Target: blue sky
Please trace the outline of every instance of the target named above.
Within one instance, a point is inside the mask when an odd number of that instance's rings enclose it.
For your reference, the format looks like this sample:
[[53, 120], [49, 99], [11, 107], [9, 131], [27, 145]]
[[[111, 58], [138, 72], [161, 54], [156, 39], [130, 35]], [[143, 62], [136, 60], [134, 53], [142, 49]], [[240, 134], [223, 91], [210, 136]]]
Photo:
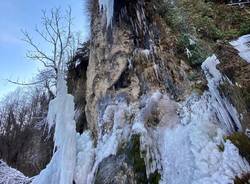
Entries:
[[8, 93], [14, 90], [18, 86], [8, 83], [6, 79], [16, 80], [23, 81], [28, 81], [32, 79], [38, 71], [39, 65], [35, 62], [28, 60], [30, 59], [25, 58], [25, 54], [27, 50], [27, 45], [21, 41], [22, 36], [21, 29], [27, 30], [28, 32], [32, 32], [36, 26], [39, 26], [41, 14], [41, 10], [45, 9], [49, 10], [52, 8], [59, 7], [62, 9], [66, 8], [70, 5], [72, 9], [72, 14], [74, 18], [74, 29], [77, 31], [81, 31], [83, 39], [87, 39], [88, 35], [88, 28], [89, 22], [85, 12], [85, 0], [0, 0], [0, 98], [1, 98]]

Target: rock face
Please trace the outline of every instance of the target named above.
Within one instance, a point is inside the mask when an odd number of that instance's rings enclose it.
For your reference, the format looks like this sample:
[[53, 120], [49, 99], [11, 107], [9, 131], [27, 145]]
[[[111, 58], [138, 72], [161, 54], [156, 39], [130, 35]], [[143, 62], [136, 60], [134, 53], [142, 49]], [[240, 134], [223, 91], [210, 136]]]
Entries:
[[238, 52], [230, 46], [227, 46], [220, 44], [218, 46], [218, 52], [217, 52], [220, 59], [222, 61], [220, 65], [218, 66], [222, 73], [229, 78], [233, 85], [228, 84], [221, 85], [221, 90], [228, 98], [231, 102], [237, 109], [242, 115], [241, 123], [242, 125], [243, 131], [247, 133], [250, 128], [250, 109], [249, 105], [250, 103], [249, 99], [250, 95], [250, 64], [248, 63], [238, 55]]
[[92, 38], [90, 46], [90, 55], [89, 64], [87, 72], [87, 88], [86, 99], [87, 103], [86, 110], [88, 125], [95, 132], [97, 132], [98, 112], [102, 111], [102, 104], [120, 96], [124, 96], [128, 102], [132, 102], [137, 101], [143, 95], [156, 90], [164, 92], [169, 92], [173, 98], [178, 99], [184, 98], [186, 94], [190, 91], [191, 85], [187, 78], [186, 71], [190, 69], [188, 65], [183, 62], [177, 60], [171, 52], [171, 47], [167, 52], [161, 42], [164, 39], [154, 22], [149, 22], [145, 9], [145, 2], [141, 1], [126, 1], [123, 3], [115, 1], [114, 9], [116, 10], [116, 20], [112, 26], [106, 24], [106, 20], [102, 13], [95, 15], [92, 21]]

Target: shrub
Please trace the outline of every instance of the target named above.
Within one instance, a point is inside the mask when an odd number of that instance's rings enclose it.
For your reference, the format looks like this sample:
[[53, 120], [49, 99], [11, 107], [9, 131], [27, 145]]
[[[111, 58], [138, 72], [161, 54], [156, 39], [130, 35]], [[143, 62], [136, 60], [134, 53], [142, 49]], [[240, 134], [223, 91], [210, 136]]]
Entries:
[[[178, 38], [177, 45], [177, 53], [180, 54], [185, 54], [189, 62], [189, 64], [194, 66], [199, 65], [205, 60], [206, 56], [206, 54], [200, 46], [196, 43], [191, 44], [189, 36], [185, 34], [180, 34], [182, 35]], [[190, 56], [188, 56], [187, 49], [190, 53]]]

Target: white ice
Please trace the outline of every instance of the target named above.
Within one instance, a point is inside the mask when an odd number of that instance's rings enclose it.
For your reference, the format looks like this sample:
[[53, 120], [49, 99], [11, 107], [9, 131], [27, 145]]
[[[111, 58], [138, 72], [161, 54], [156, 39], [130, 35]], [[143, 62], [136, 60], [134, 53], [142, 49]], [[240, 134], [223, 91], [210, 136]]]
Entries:
[[243, 36], [242, 36], [236, 40], [235, 41], [231, 41], [230, 43], [233, 47], [239, 51], [239, 55], [245, 60], [249, 63], [250, 63], [250, 34], [248, 34]]
[[[158, 143], [159, 149], [161, 154], [163, 171], [162, 174], [161, 184], [211, 184], [233, 184], [234, 177], [250, 171], [250, 167], [247, 161], [243, 158], [240, 155], [237, 148], [229, 141], [224, 141], [223, 137], [229, 132], [234, 132], [233, 122], [240, 128], [240, 124], [237, 112], [225, 97], [221, 96], [218, 89], [219, 85], [223, 82], [223, 77], [219, 70], [215, 66], [220, 63], [215, 54], [206, 60], [202, 65], [202, 68], [207, 76], [209, 91], [205, 92], [201, 97], [194, 95], [190, 96], [185, 102], [181, 104], [180, 114], [181, 122], [174, 127], [163, 129], [159, 128]], [[224, 147], [223, 151], [218, 147]]]
[[214, 103], [213, 105], [216, 110], [221, 123], [223, 123], [226, 127], [228, 132], [233, 132], [236, 128], [241, 131], [241, 123], [240, 125], [239, 115], [236, 110], [230, 102], [223, 96], [222, 97], [218, 89], [218, 88], [221, 83], [223, 83], [223, 77], [219, 70], [216, 67], [220, 62], [214, 54], [213, 56], [209, 57], [203, 62], [202, 67], [203, 70], [206, 76], [208, 83], [209, 90], [213, 98]]
[[101, 11], [102, 9], [105, 14], [107, 20], [107, 24], [108, 26], [112, 26], [112, 23], [114, 11], [114, 0], [99, 0], [99, 8]]
[[75, 174], [75, 178], [74, 180], [76, 184], [85, 184], [87, 183], [87, 179], [88, 173], [92, 172], [91, 171], [94, 160], [95, 153], [94, 151], [94, 147], [92, 139], [90, 135], [90, 132], [85, 132], [81, 135], [77, 134], [77, 156]]
[[[126, 119], [127, 113], [129, 113], [129, 108], [126, 103], [121, 102], [115, 105], [111, 105], [107, 106], [103, 116], [99, 118], [101, 118], [98, 123], [99, 125], [100, 131], [98, 137], [98, 141], [97, 145], [95, 149], [95, 156], [94, 160], [95, 160], [92, 170], [88, 175], [87, 182], [87, 184], [92, 184], [94, 181], [94, 177], [99, 165], [103, 160], [111, 155], [116, 155], [117, 149], [118, 149], [118, 145], [123, 141], [128, 138], [130, 132], [128, 127], [128, 123]], [[102, 127], [102, 125], [104, 125], [113, 122], [112, 130], [110, 131], [104, 131]]]
[[74, 172], [76, 163], [76, 130], [74, 118], [74, 101], [72, 95], [67, 94], [67, 89], [66, 82], [62, 73], [59, 77], [57, 85], [57, 94], [55, 99], [51, 101], [49, 105], [48, 120], [49, 125], [50, 129], [55, 124], [55, 132], [54, 136], [55, 148], [55, 152], [50, 162], [44, 170], [37, 176], [35, 178], [32, 183], [35, 184], [72, 184], [74, 176]]
[[[213, 99], [208, 92], [201, 97], [195, 96], [191, 96], [184, 104], [181, 113], [182, 123], [173, 128], [169, 128], [165, 129], [164, 133], [159, 134], [159, 147], [162, 158], [163, 173], [162, 176], [161, 184], [212, 184], [233, 184], [233, 180], [236, 176], [250, 171], [250, 167], [246, 160], [240, 156], [236, 147], [228, 141], [224, 142], [223, 137], [225, 133], [220, 127], [216, 114], [213, 107]], [[219, 145], [224, 145], [224, 151], [219, 149]]]

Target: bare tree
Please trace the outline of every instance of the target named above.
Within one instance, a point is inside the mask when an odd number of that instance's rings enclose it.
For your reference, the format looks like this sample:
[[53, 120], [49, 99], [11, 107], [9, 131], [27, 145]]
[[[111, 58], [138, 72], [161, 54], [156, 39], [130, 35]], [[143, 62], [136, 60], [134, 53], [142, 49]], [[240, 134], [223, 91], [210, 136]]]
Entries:
[[65, 63], [71, 59], [74, 55], [76, 50], [79, 43], [79, 35], [78, 35], [72, 31], [72, 14], [70, 6], [66, 11], [64, 16], [59, 8], [53, 9], [48, 13], [44, 10], [42, 13], [41, 29], [37, 27], [35, 30], [36, 34], [44, 41], [46, 49], [43, 48], [39, 43], [34, 41], [34, 40], [27, 31], [22, 31], [24, 36], [23, 40], [30, 46], [31, 50], [28, 51], [26, 55], [29, 58], [35, 61], [41, 62], [46, 69], [41, 72], [38, 77], [39, 78], [38, 82], [45, 81], [46, 88], [50, 86], [51, 82], [55, 84], [58, 76], [59, 71], [63, 71]]
[[[52, 142], [52, 137], [49, 133], [46, 124], [46, 120], [49, 102], [49, 99], [45, 93], [44, 88], [45, 87], [39, 88], [39, 86], [34, 86], [36, 87], [24, 89], [24, 88], [19, 89], [7, 96], [2, 100], [0, 102], [0, 158], [7, 162], [9, 164], [31, 175], [36, 174], [45, 166], [50, 159], [53, 147]], [[38, 150], [42, 151], [45, 149], [46, 151], [39, 156], [35, 154]], [[33, 157], [26, 157], [31, 155], [36, 155]]]

